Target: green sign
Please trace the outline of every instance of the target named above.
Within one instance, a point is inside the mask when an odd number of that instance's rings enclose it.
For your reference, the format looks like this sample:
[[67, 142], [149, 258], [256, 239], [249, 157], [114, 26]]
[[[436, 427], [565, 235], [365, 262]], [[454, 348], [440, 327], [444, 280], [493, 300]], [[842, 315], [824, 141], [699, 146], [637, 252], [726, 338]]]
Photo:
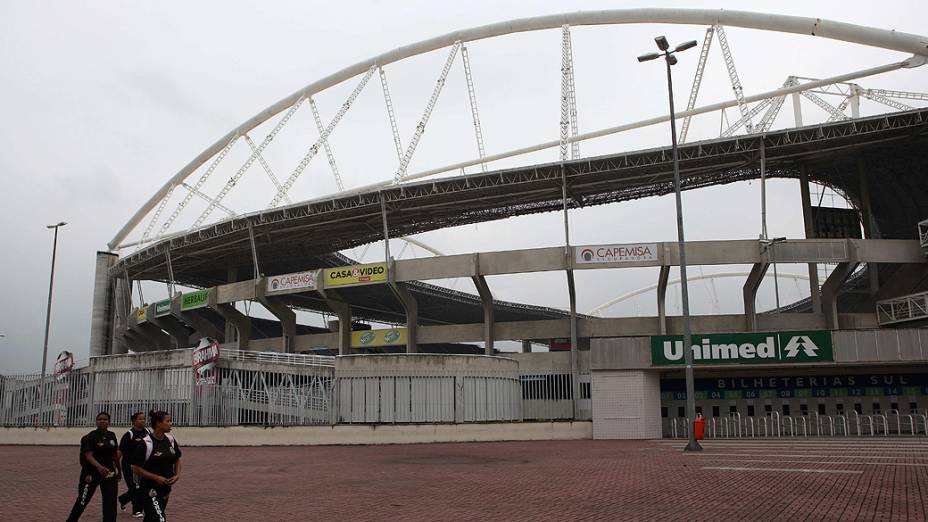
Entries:
[[155, 317], [162, 317], [170, 314], [171, 310], [171, 300], [163, 300], [155, 303]]
[[[692, 338], [693, 344], [692, 349], [694, 364], [704, 365], [719, 364], [760, 364], [826, 362], [834, 360], [831, 333], [827, 331], [808, 331], [802, 332], [702, 334], [694, 334]], [[684, 365], [683, 336], [652, 336], [651, 341], [651, 360], [653, 366], [676, 365]]]
[[181, 308], [183, 310], [190, 310], [204, 307], [208, 305], [208, 290], [194, 291], [196, 292], [185, 293], [182, 295]]

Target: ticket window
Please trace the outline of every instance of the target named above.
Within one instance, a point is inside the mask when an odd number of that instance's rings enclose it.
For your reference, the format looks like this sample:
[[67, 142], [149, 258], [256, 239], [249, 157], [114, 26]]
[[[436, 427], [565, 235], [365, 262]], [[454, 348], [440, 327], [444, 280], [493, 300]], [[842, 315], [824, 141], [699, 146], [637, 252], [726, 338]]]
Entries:
[[[747, 408], [747, 413], [748, 417], [754, 417], [755, 415], [755, 406], [753, 405], [748, 405]], [[916, 403], [910, 403], [914, 405]]]
[[857, 414], [859, 415], [863, 413], [862, 403], [855, 403], [854, 405], [854, 409]]
[[730, 405], [729, 408], [729, 415], [731, 416], [737, 413], [738, 413], [738, 409], [736, 405]]
[[[684, 406], [679, 406], [677, 410], [677, 417], [680, 418], [686, 417], [685, 408]], [[696, 411], [699, 411], [698, 407]]]
[[695, 409], [697, 414], [702, 414], [703, 412], [703, 407], [701, 406], [696, 406], [696, 408]]
[[917, 402], [912, 401], [914, 402], [909, 402], [909, 413], [914, 414], [918, 413], [918, 406]]
[[873, 402], [872, 405], [871, 409], [873, 414], [880, 414], [881, 412], [881, 407], [879, 402]]
[[837, 403], [836, 406], [836, 411], [838, 415], [844, 415], [845, 413], [844, 408], [844, 404], [842, 403]]
[[788, 404], [783, 404], [782, 407], [782, 414], [785, 418], [786, 417], [790, 416], [790, 405]]
[[712, 406], [712, 416], [715, 417], [719, 417], [720, 415], [720, 410], [719, 406]]
[[804, 416], [808, 416], [809, 412], [808, 411], [808, 405], [806, 404], [800, 404], [800, 415]]
[[768, 404], [767, 403], [764, 407], [765, 412], [766, 416], [771, 416], [772, 414], [772, 405]]
[[661, 407], [661, 417], [664, 418], [668, 418], [668, 408], [666, 407]]
[[896, 410], [894, 411], [899, 412], [899, 406], [898, 402], [892, 402], [890, 406], [891, 411], [892, 410]]
[[826, 413], [826, 405], [824, 404], [818, 404], [818, 414], [821, 415], [825, 415]]

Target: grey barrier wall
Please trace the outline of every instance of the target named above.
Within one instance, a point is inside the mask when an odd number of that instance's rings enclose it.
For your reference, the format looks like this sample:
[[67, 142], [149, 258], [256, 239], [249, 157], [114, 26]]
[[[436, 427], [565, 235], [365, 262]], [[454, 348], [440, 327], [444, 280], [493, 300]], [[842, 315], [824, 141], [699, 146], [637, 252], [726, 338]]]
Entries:
[[591, 418], [590, 377], [587, 360], [581, 359], [581, 398], [573, 400], [567, 353], [514, 354], [514, 358], [448, 355], [411, 355], [413, 359], [391, 356], [363, 356], [333, 357], [265, 352], [251, 352], [222, 348], [215, 384], [195, 384], [189, 349], [94, 357], [89, 365], [57, 377], [48, 375], [44, 382], [36, 375], [0, 377], [0, 426], [92, 426], [97, 411], [109, 411], [115, 424], [125, 424], [133, 412], [160, 408], [171, 413], [177, 426], [212, 426], [251, 425], [279, 426], [345, 423], [454, 423], [532, 420], [586, 420]]
[[500, 357], [468, 355], [411, 354], [340, 356], [337, 361], [338, 422], [353, 423], [453, 423], [521, 420], [522, 401], [517, 361]]

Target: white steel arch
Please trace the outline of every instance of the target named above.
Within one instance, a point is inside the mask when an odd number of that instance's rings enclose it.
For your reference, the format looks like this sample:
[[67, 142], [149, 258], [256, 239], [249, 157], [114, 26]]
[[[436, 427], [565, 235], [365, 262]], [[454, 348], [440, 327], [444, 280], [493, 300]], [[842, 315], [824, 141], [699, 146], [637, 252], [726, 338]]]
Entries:
[[[752, 29], [814, 36], [913, 54], [916, 58], [824, 80], [819, 85], [851, 80], [896, 69], [921, 65], [928, 59], [928, 37], [918, 35], [815, 18], [725, 10], [645, 8], [641, 9], [609, 10], [569, 13], [526, 18], [491, 24], [454, 32], [395, 49], [347, 67], [308, 85], [273, 104], [232, 130], [194, 158], [170, 179], [133, 215], [108, 244], [110, 249], [119, 248], [129, 233], [179, 185], [197, 169], [238, 138], [275, 115], [294, 106], [297, 102], [344, 81], [388, 64], [453, 45], [516, 33], [560, 28], [564, 26], [639, 24], [649, 23], [739, 27]], [[816, 85], [811, 83], [741, 98], [731, 103], [722, 103], [678, 113], [677, 117], [693, 115], [793, 92], [800, 92]], [[468, 162], [406, 176], [405, 179], [414, 179], [470, 165], [557, 146], [561, 143], [557, 141], [546, 143]], [[569, 139], [571, 143], [664, 121], [670, 117], [663, 117], [574, 136]]]

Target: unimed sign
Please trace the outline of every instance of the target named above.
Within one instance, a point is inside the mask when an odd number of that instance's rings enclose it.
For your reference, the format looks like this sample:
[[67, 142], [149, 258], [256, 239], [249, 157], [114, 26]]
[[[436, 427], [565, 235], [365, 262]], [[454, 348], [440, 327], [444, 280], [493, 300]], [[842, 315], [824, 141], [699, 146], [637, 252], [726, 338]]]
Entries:
[[[692, 348], [694, 364], [706, 365], [715, 364], [757, 364], [825, 362], [834, 361], [831, 331], [806, 331], [800, 332], [701, 334], [692, 335]], [[656, 366], [684, 364], [684, 350], [683, 336], [652, 336], [651, 341], [651, 362]]]

